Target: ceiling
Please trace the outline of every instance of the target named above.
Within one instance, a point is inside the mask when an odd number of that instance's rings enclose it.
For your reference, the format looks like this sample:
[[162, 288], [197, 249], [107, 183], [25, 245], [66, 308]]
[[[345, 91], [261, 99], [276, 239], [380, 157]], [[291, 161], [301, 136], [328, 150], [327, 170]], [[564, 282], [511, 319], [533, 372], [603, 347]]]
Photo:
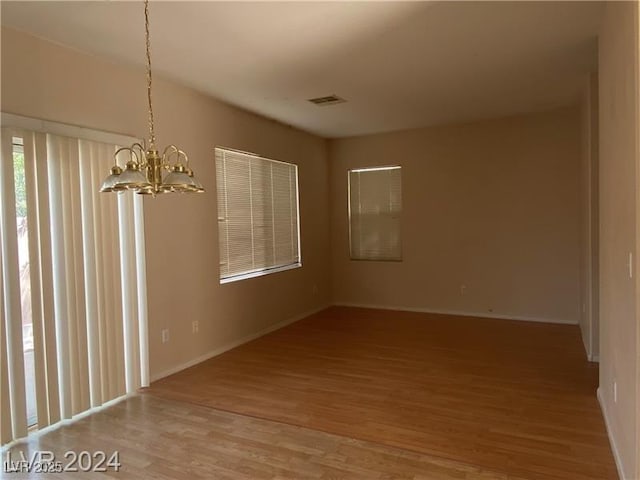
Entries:
[[[235, 2], [172, 2], [153, 2], [150, 6], [153, 63], [155, 72], [234, 105], [326, 137], [342, 137], [480, 119], [551, 108], [577, 102], [585, 73], [597, 70], [597, 35], [602, 9], [601, 2]], [[137, 66], [144, 64], [143, 2], [56, 2], [1, 2], [2, 24], [67, 46]], [[307, 99], [332, 94], [345, 98], [348, 102], [330, 106], [316, 106]]]

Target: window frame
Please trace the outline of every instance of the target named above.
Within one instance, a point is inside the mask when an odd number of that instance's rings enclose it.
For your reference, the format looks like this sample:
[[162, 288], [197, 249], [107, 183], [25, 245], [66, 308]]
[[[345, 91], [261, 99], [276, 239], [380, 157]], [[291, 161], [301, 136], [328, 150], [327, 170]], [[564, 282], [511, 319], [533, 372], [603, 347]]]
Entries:
[[[403, 166], [399, 164], [390, 164], [385, 165], [366, 167], [361, 167], [351, 168], [347, 170], [347, 187], [348, 225], [349, 255], [349, 260], [357, 262], [386, 262], [399, 263], [403, 262], [402, 233], [402, 222], [400, 221], [399, 229], [400, 239], [400, 254], [398, 258], [358, 258], [354, 257], [353, 249], [352, 226], [352, 216], [353, 214], [351, 206], [351, 174], [355, 172], [379, 171], [399, 169], [401, 173]], [[401, 174], [400, 187], [402, 193], [402, 173]], [[402, 208], [399, 214], [402, 215]]]
[[[291, 263], [255, 269], [223, 277], [221, 269], [223, 263], [222, 262], [219, 237], [219, 225], [218, 227], [218, 253], [219, 257], [218, 266], [218, 278], [221, 285], [249, 279], [300, 268], [303, 266], [302, 251], [300, 201], [299, 176], [299, 165], [296, 163], [279, 160], [263, 156], [255, 153], [219, 145], [214, 148], [214, 161], [218, 162], [218, 152], [228, 152], [247, 156], [269, 162], [282, 164], [294, 167], [295, 177], [295, 195], [296, 213], [297, 221], [295, 234], [297, 235], [297, 260]], [[217, 212], [218, 226], [220, 222], [219, 204]], [[216, 176], [216, 194], [218, 193], [218, 179]], [[216, 165], [216, 174], [217, 176], [217, 163]]]

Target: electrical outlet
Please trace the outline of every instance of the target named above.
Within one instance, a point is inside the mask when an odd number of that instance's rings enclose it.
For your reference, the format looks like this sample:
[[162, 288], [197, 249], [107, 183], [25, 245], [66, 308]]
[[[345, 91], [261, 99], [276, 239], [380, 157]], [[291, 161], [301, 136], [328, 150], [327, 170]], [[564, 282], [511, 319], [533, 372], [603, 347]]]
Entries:
[[613, 383], [613, 395], [614, 403], [617, 403], [617, 383], [615, 380]]
[[312, 292], [315, 296], [318, 292], [318, 288], [316, 284], [314, 284], [312, 288]]
[[166, 343], [169, 342], [169, 330], [167, 329], [163, 329], [162, 332], [162, 343]]
[[199, 330], [199, 325], [198, 321], [192, 321], [192, 333], [197, 333]]
[[466, 289], [467, 289], [466, 285], [462, 284], [460, 287], [460, 291], [461, 295], [465, 295], [466, 293]]

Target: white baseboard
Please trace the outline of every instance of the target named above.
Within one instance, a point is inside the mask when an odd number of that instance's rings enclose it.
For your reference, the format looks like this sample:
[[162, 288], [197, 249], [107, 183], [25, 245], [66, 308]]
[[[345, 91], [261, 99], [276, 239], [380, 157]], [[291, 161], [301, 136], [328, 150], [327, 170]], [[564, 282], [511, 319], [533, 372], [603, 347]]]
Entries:
[[484, 312], [454, 311], [441, 309], [408, 307], [398, 306], [389, 306], [353, 303], [347, 302], [338, 302], [333, 305], [338, 306], [364, 308], [416, 312], [474, 317], [513, 320], [535, 322], [561, 324], [577, 325], [578, 321], [571, 321], [560, 319], [554, 319], [535, 317], [499, 314]]
[[631, 480], [631, 477], [626, 477], [624, 471], [623, 464], [616, 443], [614, 436], [612, 434], [611, 425], [607, 409], [603, 400], [601, 392], [601, 388], [597, 388], [597, 396], [601, 409], [605, 423], [607, 433], [617, 469], [618, 475], [620, 480]]
[[174, 374], [187, 368], [191, 367], [255, 339], [291, 324], [302, 319], [326, 309], [332, 305], [328, 304], [272, 325], [260, 331], [241, 338], [217, 348], [181, 364], [151, 376], [150, 381], [154, 382], [163, 378]]
[[589, 361], [592, 362], [599, 363], [599, 355], [590, 355], [589, 357]]

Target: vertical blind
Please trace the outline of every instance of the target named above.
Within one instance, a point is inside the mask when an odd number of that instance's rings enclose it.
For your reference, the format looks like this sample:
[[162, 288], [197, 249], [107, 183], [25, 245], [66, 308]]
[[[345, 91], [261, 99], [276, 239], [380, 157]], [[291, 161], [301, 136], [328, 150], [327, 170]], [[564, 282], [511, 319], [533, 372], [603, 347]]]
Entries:
[[[112, 164], [116, 145], [44, 133], [6, 127], [2, 129], [0, 165], [0, 234], [2, 245], [0, 260], [0, 442], [4, 445], [14, 439], [24, 437], [35, 415], [35, 426], [42, 428], [133, 391], [149, 382], [146, 337], [146, 303], [142, 198], [135, 196], [98, 194], [98, 188], [103, 175]], [[16, 189], [14, 165], [14, 146], [17, 140], [23, 144], [27, 235], [18, 233], [16, 217]], [[28, 275], [19, 264], [19, 242], [28, 244]], [[24, 331], [33, 336], [33, 340], [23, 338]], [[33, 327], [24, 329], [30, 320]]]
[[253, 273], [299, 264], [300, 259], [297, 173], [297, 165], [272, 160], [249, 154], [218, 148], [216, 154], [220, 264], [220, 278], [229, 280]]
[[402, 260], [400, 225], [400, 219], [402, 208], [401, 179], [401, 167], [386, 167], [349, 170], [350, 250], [352, 259], [359, 260]]

